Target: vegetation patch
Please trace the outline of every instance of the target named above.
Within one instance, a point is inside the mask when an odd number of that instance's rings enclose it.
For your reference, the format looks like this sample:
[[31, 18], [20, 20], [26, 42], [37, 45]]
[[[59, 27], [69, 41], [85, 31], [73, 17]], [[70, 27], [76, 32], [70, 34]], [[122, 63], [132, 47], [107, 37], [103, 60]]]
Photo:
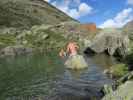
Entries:
[[128, 69], [127, 65], [123, 64], [117, 64], [113, 66], [110, 68], [110, 70], [111, 74], [115, 77], [121, 77], [128, 73]]
[[1, 34], [3, 35], [0, 35], [0, 48], [13, 45], [16, 43], [16, 39], [14, 35], [5, 34]]

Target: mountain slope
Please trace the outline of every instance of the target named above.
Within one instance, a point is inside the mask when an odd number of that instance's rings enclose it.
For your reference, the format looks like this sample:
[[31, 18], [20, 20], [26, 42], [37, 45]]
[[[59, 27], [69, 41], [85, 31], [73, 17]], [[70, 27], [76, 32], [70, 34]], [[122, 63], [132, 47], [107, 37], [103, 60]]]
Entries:
[[128, 22], [126, 25], [125, 25], [123, 29], [125, 33], [126, 32], [128, 34], [130, 39], [133, 40], [133, 21]]
[[71, 21], [73, 20], [72, 18], [68, 16], [64, 13], [52, 6], [43, 0], [0, 0], [0, 25], [3, 25], [9, 27], [25, 27], [25, 28], [33, 26], [33, 25], [48, 24], [54, 25], [61, 22], [67, 21]]
[[133, 20], [129, 22], [123, 27], [127, 30], [132, 31], [133, 31]]

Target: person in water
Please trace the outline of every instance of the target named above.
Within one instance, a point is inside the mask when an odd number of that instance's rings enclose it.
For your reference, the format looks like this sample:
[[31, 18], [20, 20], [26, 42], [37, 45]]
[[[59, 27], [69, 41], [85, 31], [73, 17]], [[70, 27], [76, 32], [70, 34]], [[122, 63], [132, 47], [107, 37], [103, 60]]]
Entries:
[[79, 47], [77, 43], [73, 41], [72, 41], [68, 43], [66, 51], [68, 55], [69, 55], [67, 61], [66, 59], [65, 65], [68, 67], [66, 68], [73, 69], [82, 69], [87, 67], [87, 64], [84, 59], [83, 56], [78, 54]]
[[77, 55], [77, 50], [78, 52], [79, 47], [76, 42], [71, 41], [71, 42], [68, 43], [66, 52], [71, 56]]
[[73, 56], [79, 54], [77, 52], [79, 48], [79, 47], [76, 42], [72, 41], [68, 43], [67, 47], [66, 52], [65, 52], [63, 48], [60, 50], [59, 55], [62, 59], [63, 58], [66, 56], [66, 53], [70, 56]]

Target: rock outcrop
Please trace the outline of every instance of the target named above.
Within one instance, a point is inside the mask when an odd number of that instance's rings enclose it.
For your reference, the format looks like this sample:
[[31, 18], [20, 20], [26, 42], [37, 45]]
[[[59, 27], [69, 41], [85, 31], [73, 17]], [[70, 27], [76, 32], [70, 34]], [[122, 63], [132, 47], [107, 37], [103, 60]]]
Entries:
[[6, 47], [0, 51], [0, 55], [1, 57], [6, 56], [14, 56], [19, 55], [32, 53], [33, 52], [32, 48], [27, 48], [23, 46], [19, 45], [17, 46], [10, 46]]
[[[132, 88], [133, 84], [133, 80], [132, 82], [133, 76], [133, 72], [130, 72], [124, 76], [117, 81], [117, 85], [118, 85], [117, 89], [115, 91], [111, 91], [104, 96], [102, 100], [132, 100], [133, 98], [133, 86]], [[111, 86], [106, 86], [109, 87]]]
[[122, 33], [120, 30], [112, 29], [105, 29], [98, 34], [96, 36], [93, 40], [90, 46], [89, 47], [90, 49], [97, 53], [101, 53], [106, 52], [110, 55], [114, 55], [116, 54], [120, 56], [124, 56], [126, 54], [128, 46], [129, 40], [127, 35], [123, 34]]
[[82, 24], [81, 27], [83, 29], [85, 29], [91, 32], [96, 32], [97, 30], [96, 24], [92, 23], [88, 24]]
[[132, 100], [133, 98], [133, 86], [132, 88], [133, 84], [133, 81], [127, 81], [127, 82], [119, 87], [118, 88], [116, 91], [109, 94], [105, 96], [102, 100]]

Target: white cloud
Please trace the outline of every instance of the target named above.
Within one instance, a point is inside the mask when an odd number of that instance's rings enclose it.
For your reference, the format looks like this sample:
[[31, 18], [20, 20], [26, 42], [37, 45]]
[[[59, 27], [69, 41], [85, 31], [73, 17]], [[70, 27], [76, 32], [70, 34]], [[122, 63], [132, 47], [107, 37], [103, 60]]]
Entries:
[[50, 2], [50, 0], [49, 0], [45, 0], [43, 1]]
[[114, 18], [106, 20], [106, 21], [98, 27], [103, 28], [112, 27], [110, 28], [114, 27], [119, 28], [123, 26], [128, 22], [132, 20], [133, 20], [133, 9], [132, 8], [129, 8], [125, 9], [117, 14]]
[[77, 9], [70, 9], [68, 13], [68, 15], [76, 19], [80, 18], [79, 11], [78, 13]]
[[85, 3], [81, 3], [79, 7], [79, 14], [82, 16], [86, 15], [90, 13], [91, 13], [92, 9], [93, 8]]
[[[93, 9], [92, 7], [85, 3], [81, 3], [80, 0], [66, 0], [62, 3], [59, 3], [55, 1], [56, 2], [52, 2], [52, 6], [53, 5], [65, 13], [74, 18], [77, 19], [83, 16], [85, 16], [91, 13]], [[77, 5], [77, 7], [72, 8], [70, 7], [71, 3], [74, 3], [74, 1]]]
[[76, 8], [74, 9], [69, 9], [67, 12], [67, 14], [76, 19], [80, 18], [81, 17], [85, 16], [91, 13], [92, 9], [92, 7], [91, 7], [85, 3], [80, 3], [80, 4], [76, 10]]
[[133, 5], [133, 0], [127, 0], [127, 2], [129, 5]]

